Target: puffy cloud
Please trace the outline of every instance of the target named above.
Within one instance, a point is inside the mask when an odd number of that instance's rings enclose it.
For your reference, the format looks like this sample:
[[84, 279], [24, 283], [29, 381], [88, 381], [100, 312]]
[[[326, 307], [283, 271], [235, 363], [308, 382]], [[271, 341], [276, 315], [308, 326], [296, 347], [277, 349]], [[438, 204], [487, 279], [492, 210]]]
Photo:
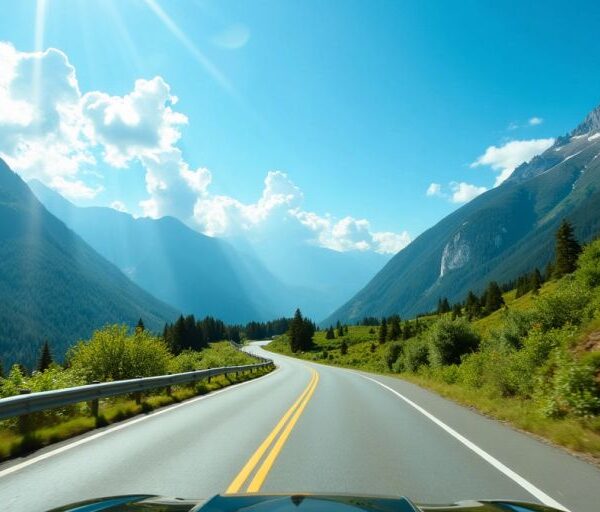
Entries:
[[128, 210], [126, 206], [123, 202], [119, 200], [114, 200], [110, 205], [110, 207], [116, 210], [121, 212], [128, 213]]
[[[134, 160], [145, 168], [147, 198], [139, 203], [143, 215], [156, 218], [171, 214], [211, 235], [260, 234], [277, 232], [339, 251], [372, 250], [383, 253], [395, 253], [411, 241], [408, 233], [374, 232], [367, 220], [348, 216], [338, 219], [302, 210], [303, 193], [282, 171], [271, 171], [266, 176], [262, 192], [256, 202], [246, 204], [233, 197], [212, 194], [209, 189], [212, 181], [211, 172], [205, 168], [190, 168], [177, 145], [189, 118], [174, 109], [177, 100], [162, 77], [136, 80], [130, 92], [122, 96], [114, 96], [102, 91], [81, 93], [74, 68], [64, 53], [56, 49], [30, 53], [17, 51], [12, 45], [0, 43], [0, 156], [26, 179], [37, 178], [68, 197], [76, 199], [91, 199], [104, 190], [101, 184], [88, 182], [90, 175], [102, 180], [102, 175], [91, 171], [99, 158], [114, 168], [127, 168]], [[222, 46], [232, 48], [244, 45], [249, 36], [238, 26], [221, 39]], [[124, 202], [115, 200], [110, 207], [126, 212]]]
[[433, 197], [435, 196], [439, 197], [443, 197], [444, 195], [441, 188], [441, 184], [437, 183], [431, 183], [427, 189], [426, 194], [429, 197]]
[[495, 186], [499, 185], [509, 177], [517, 166], [524, 162], [528, 162], [535, 156], [541, 153], [550, 147], [554, 142], [553, 138], [545, 139], [519, 140], [511, 141], [501, 146], [491, 146], [487, 148], [484, 154], [471, 164], [471, 167], [485, 166], [489, 166], [495, 171], [499, 172], [496, 181]]
[[531, 126], [535, 126], [539, 125], [543, 123], [543, 118], [538, 117], [534, 116], [535, 117], [531, 117], [528, 121], [528, 124]]
[[179, 126], [187, 123], [187, 117], [171, 108], [177, 101], [176, 97], [170, 94], [170, 87], [161, 77], [157, 76], [151, 80], [136, 79], [133, 91], [125, 96], [112, 96], [98, 91], [85, 94], [82, 99], [82, 112], [86, 122], [86, 134], [93, 143], [103, 145], [105, 151], [104, 156], [105, 161], [115, 167], [123, 167], [134, 158], [147, 156], [172, 149], [181, 136]]
[[27, 179], [36, 177], [50, 185], [55, 176], [74, 176], [82, 165], [96, 163], [81, 132], [82, 121], [79, 109], [80, 93], [74, 69], [63, 52], [52, 48], [42, 52], [24, 53], [5, 43], [0, 43], [0, 155], [13, 168]]
[[384, 254], [395, 254], [411, 242], [410, 235], [405, 231], [400, 233], [386, 232], [372, 232], [369, 222], [365, 219], [358, 219], [348, 216], [337, 220], [328, 215], [323, 217], [313, 212], [304, 211], [297, 209], [290, 213], [304, 226], [313, 232], [315, 236], [314, 241], [320, 246], [341, 252], [356, 250], [361, 251], [372, 250]]
[[450, 198], [451, 202], [456, 203], [465, 203], [470, 201], [479, 195], [487, 191], [487, 187], [479, 187], [468, 183], [462, 182], [453, 182], [450, 186], [452, 192]]
[[285, 217], [288, 211], [298, 205], [304, 196], [299, 188], [281, 171], [269, 171], [265, 179], [263, 191], [256, 203], [245, 204], [229, 196], [217, 195], [203, 197], [199, 198], [194, 207], [194, 218], [205, 233], [211, 236], [224, 236], [233, 235], [248, 231], [260, 225], [264, 228], [264, 224], [276, 215], [276, 222]]

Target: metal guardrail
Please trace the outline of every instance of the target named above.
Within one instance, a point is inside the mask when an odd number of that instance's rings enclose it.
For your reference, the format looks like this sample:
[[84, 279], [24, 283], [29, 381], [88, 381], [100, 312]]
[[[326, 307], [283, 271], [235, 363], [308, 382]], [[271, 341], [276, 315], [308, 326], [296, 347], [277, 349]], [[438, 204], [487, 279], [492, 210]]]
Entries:
[[274, 365], [272, 360], [253, 355], [260, 363], [249, 365], [215, 368], [175, 374], [148, 377], [100, 383], [48, 391], [23, 394], [0, 399], [0, 420], [24, 415], [87, 401], [92, 403], [92, 413], [97, 416], [98, 410], [98, 400], [119, 395], [138, 394], [160, 388], [167, 388], [169, 393], [172, 385], [187, 384], [192, 383], [218, 376], [270, 367]]

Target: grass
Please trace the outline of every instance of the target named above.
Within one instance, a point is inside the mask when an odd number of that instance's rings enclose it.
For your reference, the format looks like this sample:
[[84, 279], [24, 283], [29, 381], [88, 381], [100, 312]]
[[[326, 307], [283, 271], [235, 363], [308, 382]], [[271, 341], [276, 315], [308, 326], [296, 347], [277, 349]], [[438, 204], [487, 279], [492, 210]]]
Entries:
[[[263, 348], [275, 352], [319, 363], [348, 368], [353, 368], [387, 375], [412, 382], [466, 406], [474, 408], [484, 414], [545, 439], [555, 444], [592, 458], [596, 463], [600, 462], [600, 418], [549, 418], [542, 415], [530, 400], [497, 396], [491, 390], [469, 388], [463, 385], [446, 383], [426, 374], [404, 373], [394, 373], [386, 366], [385, 357], [389, 343], [379, 345], [377, 338], [377, 327], [373, 328], [374, 332], [370, 333], [370, 327], [360, 326], [350, 326], [348, 334], [341, 338], [326, 340], [324, 331], [316, 332], [314, 339], [314, 346], [311, 350], [294, 354], [289, 348], [289, 343], [285, 334]], [[502, 312], [497, 312], [473, 323], [481, 330], [488, 330], [500, 325]], [[505, 299], [509, 307], [527, 309], [535, 299], [530, 293], [516, 300], [510, 293]], [[583, 333], [600, 329], [600, 319], [592, 325], [587, 325]], [[343, 355], [340, 348], [343, 338], [348, 345], [347, 354]], [[541, 293], [546, 293], [555, 285], [551, 281]], [[372, 344], [376, 348], [372, 352]]]
[[0, 460], [5, 460], [10, 458], [24, 455], [45, 446], [74, 437], [97, 428], [113, 424], [143, 413], [148, 413], [161, 407], [184, 401], [193, 397], [205, 394], [241, 382], [253, 379], [268, 373], [272, 370], [262, 369], [252, 373], [246, 372], [238, 376], [234, 375], [213, 377], [210, 382], [204, 381], [190, 385], [174, 388], [170, 396], [163, 391], [143, 396], [141, 403], [137, 404], [133, 399], [128, 398], [108, 399], [100, 402], [100, 413], [97, 419], [88, 415], [81, 414], [54, 425], [33, 429], [25, 435], [19, 433], [12, 429], [0, 429]]

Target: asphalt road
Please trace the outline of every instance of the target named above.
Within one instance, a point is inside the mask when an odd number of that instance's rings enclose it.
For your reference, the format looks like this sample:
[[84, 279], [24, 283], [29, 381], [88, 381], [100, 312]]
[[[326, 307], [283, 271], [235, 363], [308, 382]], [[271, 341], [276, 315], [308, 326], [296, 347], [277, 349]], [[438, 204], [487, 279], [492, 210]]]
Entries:
[[[408, 383], [392, 378], [312, 364], [268, 353], [280, 367], [267, 376], [118, 424], [36, 452], [30, 456], [0, 465], [0, 510], [5, 511], [39, 511], [78, 500], [117, 494], [145, 493], [203, 499], [222, 492], [335, 492], [395, 495], [405, 495], [421, 503], [443, 503], [476, 498], [516, 499], [559, 505], [573, 512], [597, 512], [600, 508], [600, 472], [595, 466]], [[255, 344], [249, 350], [265, 353]]]

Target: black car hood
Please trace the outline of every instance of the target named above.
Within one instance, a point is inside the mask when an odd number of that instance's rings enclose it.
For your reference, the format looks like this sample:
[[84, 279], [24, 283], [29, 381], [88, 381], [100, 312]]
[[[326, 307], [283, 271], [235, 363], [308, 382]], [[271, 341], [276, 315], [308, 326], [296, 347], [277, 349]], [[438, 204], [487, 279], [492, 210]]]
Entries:
[[248, 495], [218, 495], [208, 500], [188, 500], [150, 495], [138, 495], [116, 496], [80, 502], [55, 509], [49, 512], [236, 512], [472, 512], [557, 512], [557, 509], [532, 503], [496, 500], [483, 500], [463, 501], [447, 504], [416, 504], [404, 497], [393, 497], [310, 494], [276, 495], [246, 494]]

